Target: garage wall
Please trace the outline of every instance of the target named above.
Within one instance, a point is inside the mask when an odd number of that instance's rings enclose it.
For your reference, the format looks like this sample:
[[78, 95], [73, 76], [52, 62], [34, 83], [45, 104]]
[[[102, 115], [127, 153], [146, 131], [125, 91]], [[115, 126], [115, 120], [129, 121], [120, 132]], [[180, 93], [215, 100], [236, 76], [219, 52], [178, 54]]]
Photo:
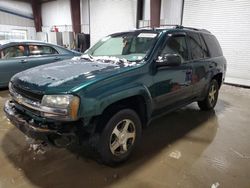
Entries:
[[51, 28], [56, 25], [59, 29], [59, 31], [72, 31], [72, 25], [70, 7], [70, 1], [68, 0], [56, 0], [58, 1], [53, 1], [45, 3], [42, 4], [42, 26], [43, 24], [42, 30], [45, 31], [50, 31]]
[[150, 20], [150, 0], [144, 0], [143, 15], [143, 20]]
[[[161, 25], [172, 24], [179, 24], [181, 23], [182, 5], [182, 1], [184, 0], [161, 0], [161, 10], [160, 19], [161, 19], [160, 23]], [[140, 27], [145, 27], [150, 26], [150, 0], [144, 0], [143, 15], [143, 21], [140, 21]]]
[[162, 0], [161, 9], [161, 23], [162, 25], [167, 24], [180, 24], [181, 22], [182, 4], [182, 0]]
[[81, 31], [84, 33], [89, 34], [89, 1], [91, 0], [81, 0]]
[[18, 1], [0, 0], [0, 39], [35, 39], [35, 32], [33, 16], [31, 5], [28, 3]]
[[[91, 36], [91, 45], [97, 41], [101, 38], [107, 35], [112, 33], [121, 31], [134, 29], [136, 26], [136, 0], [81, 0], [81, 18], [82, 30], [85, 34], [90, 32]], [[70, 9], [70, 0], [58, 0], [56, 1], [49, 2], [42, 4], [42, 19], [43, 25], [42, 30], [45, 32], [51, 31], [50, 30], [55, 24], [59, 29], [59, 31], [72, 31], [72, 25]], [[91, 23], [89, 27], [89, 25], [89, 18]], [[90, 8], [90, 13], [88, 12]]]
[[107, 35], [112, 33], [121, 31], [130, 30], [136, 28], [136, 0], [91, 0], [90, 3], [90, 20], [91, 26], [90, 24], [91, 32], [90, 30], [91, 36], [91, 45], [93, 44], [101, 38]]
[[26, 18], [19, 16], [4, 12], [0, 10], [0, 25], [6, 25], [21, 26], [30, 27], [34, 27], [34, 20], [32, 19]]
[[[21, 2], [16, 0], [0, 0], [0, 9], [2, 8], [6, 10], [11, 10], [12, 12], [21, 14], [29, 17], [33, 17], [32, 8], [30, 4], [25, 2]], [[0, 20], [2, 19], [0, 16]]]
[[36, 38], [36, 32], [34, 27], [25, 27], [21, 26], [5, 25], [1, 25], [0, 23], [0, 40], [7, 39], [24, 39], [35, 40]]
[[250, 31], [250, 0], [242, 0], [236, 1], [230, 0], [185, 0], [184, 9], [184, 16], [183, 23], [185, 26], [189, 26], [201, 28], [205, 28], [211, 31], [218, 39], [222, 47], [225, 56], [228, 62], [228, 66], [226, 78], [226, 82], [231, 83], [237, 84], [246, 85], [250, 86], [250, 45], [250, 39], [249, 35]]

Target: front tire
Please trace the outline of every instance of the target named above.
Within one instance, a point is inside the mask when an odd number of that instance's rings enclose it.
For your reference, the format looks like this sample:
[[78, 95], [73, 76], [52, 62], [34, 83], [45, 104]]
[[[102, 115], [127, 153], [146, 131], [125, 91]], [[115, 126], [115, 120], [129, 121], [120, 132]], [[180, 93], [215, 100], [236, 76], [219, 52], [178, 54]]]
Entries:
[[204, 111], [210, 110], [214, 108], [217, 102], [219, 91], [219, 86], [217, 80], [213, 79], [212, 80], [210, 83], [210, 84], [206, 97], [203, 101], [198, 101], [198, 106], [199, 106], [201, 110], [206, 110]]
[[141, 133], [141, 122], [139, 117], [136, 112], [130, 109], [123, 109], [118, 112], [110, 118], [103, 130], [98, 144], [98, 151], [100, 155], [102, 161], [106, 164], [110, 165], [114, 165], [122, 162], [128, 159], [137, 144], [140, 139]]

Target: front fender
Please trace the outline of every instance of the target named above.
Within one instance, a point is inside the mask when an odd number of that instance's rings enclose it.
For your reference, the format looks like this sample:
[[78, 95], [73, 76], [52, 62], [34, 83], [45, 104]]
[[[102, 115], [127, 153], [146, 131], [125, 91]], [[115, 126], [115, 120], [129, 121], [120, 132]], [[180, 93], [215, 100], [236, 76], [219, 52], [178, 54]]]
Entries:
[[[150, 93], [148, 89], [145, 85], [133, 85], [125, 88], [123, 86], [116, 88], [114, 88], [105, 92], [98, 91], [92, 92], [86, 95], [85, 96], [83, 100], [83, 108], [81, 111], [81, 115], [84, 119], [84, 125], [88, 125], [92, 117], [98, 116], [102, 114], [107, 107], [114, 103], [127, 98], [135, 96], [141, 96], [145, 100], [147, 112], [147, 115], [149, 118], [152, 112], [152, 98]], [[95, 94], [100, 93], [99, 96]]]

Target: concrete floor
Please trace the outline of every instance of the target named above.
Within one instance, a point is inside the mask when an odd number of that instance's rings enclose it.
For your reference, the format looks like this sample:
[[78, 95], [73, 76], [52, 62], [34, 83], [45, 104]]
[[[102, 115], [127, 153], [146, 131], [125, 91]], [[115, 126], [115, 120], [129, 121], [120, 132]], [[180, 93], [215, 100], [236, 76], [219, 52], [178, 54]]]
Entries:
[[[188, 187], [192, 188], [197, 187], [233, 187], [250, 188], [250, 182], [250, 89], [238, 88], [224, 85], [221, 90], [218, 103], [214, 111], [210, 112], [201, 112], [195, 103], [154, 121], [150, 127], [144, 131], [142, 141], [138, 149], [127, 163], [115, 168], [108, 167], [100, 164], [90, 158], [85, 149], [58, 149], [52, 148], [46, 149], [46, 153], [42, 153], [29, 149], [30, 146], [25, 139], [24, 135], [11, 125], [6, 118], [2, 110], [0, 110], [0, 188], [5, 187], [40, 187], [44, 188], [53, 187], [137, 187], [145, 188], [156, 187]], [[4, 101], [8, 98], [8, 91], [0, 91], [0, 109], [2, 109]]]

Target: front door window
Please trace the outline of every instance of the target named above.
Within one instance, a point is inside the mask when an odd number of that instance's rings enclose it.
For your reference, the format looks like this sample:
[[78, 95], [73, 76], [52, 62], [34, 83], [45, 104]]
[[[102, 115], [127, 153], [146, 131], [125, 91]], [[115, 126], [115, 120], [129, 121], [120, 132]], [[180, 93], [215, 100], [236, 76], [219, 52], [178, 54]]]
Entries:
[[182, 63], [183, 62], [188, 60], [188, 51], [185, 36], [175, 36], [168, 38], [165, 45], [163, 49], [160, 54], [161, 57], [163, 57], [168, 54], [175, 54], [179, 55], [182, 59]]
[[8, 47], [2, 50], [1, 51], [1, 59], [9, 59], [21, 57], [26, 56], [26, 50], [24, 45], [18, 45], [14, 46]]

